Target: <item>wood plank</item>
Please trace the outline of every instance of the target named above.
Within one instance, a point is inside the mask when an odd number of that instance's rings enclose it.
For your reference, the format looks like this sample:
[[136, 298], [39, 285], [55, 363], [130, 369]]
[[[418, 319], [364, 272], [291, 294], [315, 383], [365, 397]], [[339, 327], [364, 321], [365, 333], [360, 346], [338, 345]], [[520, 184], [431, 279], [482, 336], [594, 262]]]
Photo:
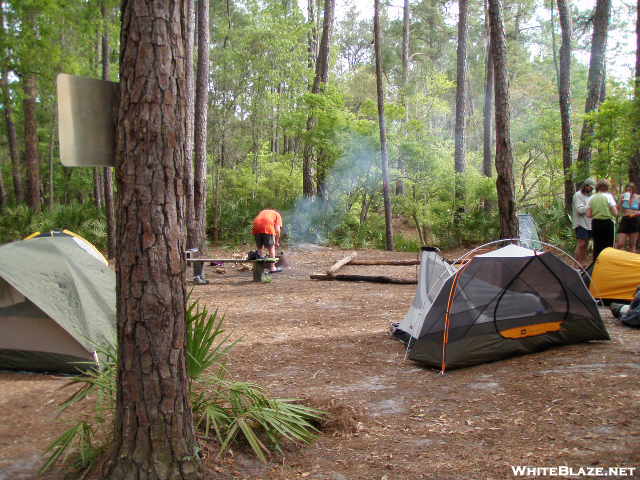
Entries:
[[342, 267], [351, 261], [357, 256], [357, 252], [353, 251], [351, 254], [336, 262], [327, 270], [327, 275], [333, 275]]
[[311, 279], [322, 280], [354, 281], [362, 281], [378, 283], [399, 284], [417, 284], [417, 279], [405, 279], [382, 276], [351, 275], [340, 274], [336, 275], [322, 274], [313, 274], [309, 276]]

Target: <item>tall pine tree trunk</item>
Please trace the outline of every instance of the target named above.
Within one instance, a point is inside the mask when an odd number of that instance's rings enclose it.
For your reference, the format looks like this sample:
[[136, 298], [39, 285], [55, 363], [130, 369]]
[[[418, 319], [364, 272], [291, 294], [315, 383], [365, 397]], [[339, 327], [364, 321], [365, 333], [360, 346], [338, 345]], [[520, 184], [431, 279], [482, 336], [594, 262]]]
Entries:
[[[13, 105], [10, 93], [8, 79], [8, 68], [4, 60], [0, 64], [0, 83], [5, 122], [6, 126], [13, 185], [14, 198], [16, 204], [22, 204], [25, 200], [21, 165], [18, 152], [18, 148], [16, 128], [13, 116]], [[0, 0], [0, 41], [3, 41], [5, 37], [5, 12], [4, 2]], [[7, 50], [3, 49], [2, 53], [6, 54]], [[8, 55], [4, 58], [8, 59]]]
[[[454, 155], [455, 163], [455, 170], [456, 174], [462, 174], [465, 170], [466, 163], [465, 156], [465, 130], [466, 112], [465, 112], [467, 92], [466, 91], [467, 84], [466, 79], [466, 66], [468, 27], [468, 4], [467, 0], [459, 0], [458, 42], [457, 51], [456, 99], [455, 116], [455, 151]], [[463, 205], [464, 190], [461, 184], [462, 179], [456, 175], [456, 207], [459, 208]]]
[[[315, 74], [313, 83], [311, 89], [311, 93], [317, 94], [323, 91], [325, 85], [328, 81], [330, 44], [334, 13], [335, 0], [325, 0], [324, 7], [323, 26], [322, 33], [318, 50], [318, 55], [315, 64]], [[308, 198], [313, 198], [316, 194], [324, 193], [324, 186], [326, 170], [324, 166], [314, 165], [314, 148], [308, 140], [303, 151], [303, 195]], [[307, 123], [307, 133], [311, 132], [316, 126], [317, 120], [313, 114], [310, 114]], [[322, 152], [316, 152], [317, 156], [316, 161], [322, 158]]]
[[380, 14], [380, 0], [374, 0], [374, 42], [378, 113], [381, 151], [381, 162], [383, 181], [383, 194], [385, 218], [385, 227], [386, 249], [391, 251], [395, 249], [394, 245], [392, 221], [392, 211], [389, 187], [389, 178], [388, 155], [386, 136], [386, 127], [384, 113], [384, 99], [383, 76], [381, 45]]
[[516, 212], [514, 179], [513, 174], [513, 156], [510, 135], [509, 89], [507, 63], [507, 51], [502, 14], [501, 0], [489, 0], [489, 5], [491, 40], [491, 51], [493, 59], [495, 83], [495, 117], [496, 139], [496, 153], [495, 160], [497, 176], [496, 182], [500, 220], [500, 232], [501, 238], [516, 238], [518, 234], [518, 226]]
[[194, 155], [195, 102], [194, 65], [193, 66], [194, 52], [194, 33], [195, 17], [194, 0], [186, 0], [187, 4], [188, 27], [186, 49], [186, 79], [188, 87], [187, 96], [188, 110], [186, 131], [185, 154], [185, 187], [187, 242], [187, 248], [197, 248], [197, 237], [198, 231], [196, 222], [196, 218], [194, 198], [194, 176], [193, 153]]
[[493, 113], [494, 91], [494, 76], [493, 59], [491, 53], [490, 24], [488, 6], [485, 5], [485, 33], [486, 37], [485, 46], [486, 50], [485, 79], [484, 99], [483, 122], [483, 175], [489, 178], [492, 177], [493, 167], [493, 146], [494, 142], [493, 131]]
[[[406, 134], [409, 117], [407, 97], [408, 97], [408, 81], [409, 59], [410, 45], [409, 47], [410, 37], [410, 9], [409, 0], [404, 0], [403, 9], [403, 26], [402, 49], [402, 60], [401, 83], [400, 96], [401, 104], [405, 111], [403, 122], [403, 130]], [[396, 182], [396, 195], [404, 195], [405, 188], [403, 178], [405, 175], [405, 160], [402, 153], [399, 153], [397, 165], [400, 176]]]
[[565, 211], [570, 212], [572, 208], [572, 200], [574, 192], [574, 184], [572, 180], [573, 142], [571, 123], [572, 114], [571, 97], [571, 87], [572, 27], [571, 14], [567, 0], [557, 0], [557, 4], [562, 38], [560, 50], [559, 82], [558, 86], [559, 92], [559, 100], [562, 129], [564, 188], [564, 195]]
[[[596, 6], [593, 18], [593, 29], [587, 89], [587, 97], [585, 105], [585, 113], [589, 113], [597, 109], [599, 105], [604, 74], [604, 59], [606, 47], [610, 14], [610, 0], [597, 0]], [[591, 164], [591, 144], [594, 131], [594, 126], [591, 120], [585, 119], [583, 123], [580, 140], [580, 145], [577, 160], [577, 166], [579, 173], [578, 180], [582, 181], [589, 175]]]
[[41, 197], [40, 192], [41, 186], [40, 163], [38, 148], [37, 117], [36, 109], [37, 87], [37, 82], [35, 74], [29, 73], [23, 78], [24, 92], [25, 96], [23, 101], [24, 121], [25, 149], [26, 163], [28, 178], [28, 206], [35, 212], [41, 211]]
[[195, 212], [196, 236], [195, 245], [203, 254], [206, 248], [207, 192], [207, 145], [208, 99], [209, 57], [209, 0], [199, 0], [197, 4], [197, 14], [198, 52], [196, 81], [194, 141], [195, 153], [194, 184], [194, 208]]
[[201, 477], [190, 402], [185, 353], [185, 239], [183, 182], [187, 111], [186, 58], [187, 9], [185, 0], [138, 0], [124, 2], [122, 11], [120, 87], [117, 134], [118, 204], [117, 296], [118, 352], [117, 394], [114, 439], [110, 462], [102, 477], [111, 480], [134, 479], [161, 480], [197, 479]]
[[[109, 258], [114, 258], [116, 250], [116, 229], [115, 206], [113, 184], [113, 171], [112, 167], [104, 167], [104, 189], [105, 211], [107, 227], [107, 246]], [[110, 80], [110, 60], [111, 54], [109, 30], [111, 17], [106, 0], [102, 0], [101, 7], [101, 12], [104, 25], [102, 35], [102, 79], [107, 81]]]

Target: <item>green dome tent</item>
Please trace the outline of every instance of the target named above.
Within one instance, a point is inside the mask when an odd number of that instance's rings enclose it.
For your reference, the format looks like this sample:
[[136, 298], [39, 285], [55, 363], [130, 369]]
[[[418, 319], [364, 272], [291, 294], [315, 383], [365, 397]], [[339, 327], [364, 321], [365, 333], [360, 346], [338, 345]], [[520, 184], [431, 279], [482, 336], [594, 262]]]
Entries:
[[97, 361], [96, 350], [99, 345], [115, 344], [116, 338], [115, 318], [116, 312], [115, 274], [107, 265], [88, 252], [71, 236], [47, 236], [14, 242], [0, 247], [0, 365], [0, 369], [11, 369], [73, 373], [90, 362]]
[[542, 350], [553, 346], [595, 340], [610, 340], [596, 305], [577, 271], [549, 252], [541, 252], [511, 244], [502, 248], [475, 256], [458, 268], [448, 263], [433, 249], [423, 248], [416, 295], [408, 313], [395, 329], [394, 335], [407, 343], [408, 357], [417, 362], [444, 370], [464, 367]]

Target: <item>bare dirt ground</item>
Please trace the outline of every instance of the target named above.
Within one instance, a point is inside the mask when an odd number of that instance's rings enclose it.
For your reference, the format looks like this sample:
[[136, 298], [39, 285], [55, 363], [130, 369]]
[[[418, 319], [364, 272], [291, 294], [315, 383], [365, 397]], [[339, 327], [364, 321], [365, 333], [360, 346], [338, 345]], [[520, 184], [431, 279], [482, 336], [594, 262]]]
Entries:
[[[253, 284], [250, 273], [227, 266], [224, 274], [207, 267], [208, 285], [194, 287], [193, 297], [225, 313], [227, 329], [240, 339], [231, 356], [232, 377], [260, 384], [275, 396], [300, 398], [331, 413], [320, 439], [309, 447], [292, 447], [265, 466], [239, 447], [221, 460], [208, 459], [208, 478], [281, 480], [302, 478], [319, 480], [514, 479], [511, 466], [640, 467], [640, 332], [620, 326], [605, 309], [601, 310], [612, 341], [575, 345], [450, 372], [443, 376], [404, 359], [404, 346], [389, 336], [389, 325], [402, 319], [415, 293], [415, 285], [310, 281], [310, 273], [322, 272], [349, 252], [307, 245], [288, 250], [289, 269], [274, 276], [272, 284]], [[0, 373], [0, 480], [35, 479], [40, 456], [47, 443], [61, 432], [65, 422], [55, 418], [55, 405], [70, 392], [58, 390], [68, 379], [58, 377], [8, 372]], [[415, 276], [416, 267], [346, 267], [344, 273], [394, 276], [400, 278]], [[416, 254], [369, 251], [359, 251], [360, 259], [412, 259]], [[640, 478], [640, 470], [634, 476], [611, 476], [607, 478]]]

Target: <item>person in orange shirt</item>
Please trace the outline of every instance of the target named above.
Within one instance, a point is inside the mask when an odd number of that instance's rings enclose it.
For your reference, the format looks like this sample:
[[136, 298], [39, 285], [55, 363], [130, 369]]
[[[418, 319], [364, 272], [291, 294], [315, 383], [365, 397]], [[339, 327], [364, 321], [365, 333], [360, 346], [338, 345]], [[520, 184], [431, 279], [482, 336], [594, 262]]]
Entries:
[[[281, 215], [277, 211], [270, 209], [264, 209], [255, 218], [253, 222], [253, 228], [252, 232], [255, 237], [258, 254], [262, 257], [262, 250], [266, 248], [270, 258], [276, 258], [276, 248], [280, 246], [281, 229], [283, 224]], [[277, 272], [282, 271], [272, 263], [270, 267], [271, 272]]]

